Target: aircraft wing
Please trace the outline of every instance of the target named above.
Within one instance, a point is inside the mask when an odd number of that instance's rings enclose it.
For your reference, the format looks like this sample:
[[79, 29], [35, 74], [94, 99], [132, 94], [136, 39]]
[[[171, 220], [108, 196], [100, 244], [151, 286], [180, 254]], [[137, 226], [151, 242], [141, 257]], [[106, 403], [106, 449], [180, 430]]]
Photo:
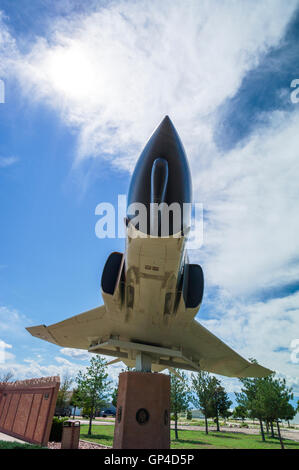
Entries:
[[[114, 320], [112, 315], [107, 313], [105, 306], [101, 306], [57, 323], [48, 326], [42, 325], [26, 328], [31, 335], [63, 347], [83, 349], [119, 358], [128, 365], [133, 366], [135, 362], [134, 357], [130, 356], [130, 351], [147, 351], [153, 358], [153, 370], [160, 371], [166, 368], [174, 367], [195, 371], [202, 370], [230, 377], [261, 377], [269, 375], [273, 372], [257, 364], [253, 364], [243, 358], [200, 324], [195, 319], [176, 337], [177, 347], [175, 351], [166, 348], [164, 343], [159, 347], [152, 346], [144, 338], [142, 344], [126, 341], [119, 341], [115, 339], [109, 339], [114, 331], [118, 331], [120, 324], [120, 319]], [[166, 327], [163, 337], [167, 341], [168, 331]]]
[[194, 357], [199, 357], [200, 369], [210, 372], [231, 377], [262, 377], [270, 375], [272, 371], [257, 364], [251, 363], [242, 357], [205, 328], [197, 321], [193, 320], [188, 331], [184, 336], [182, 343], [182, 348], [188, 351]]
[[54, 324], [48, 326], [42, 325], [25, 328], [33, 336], [64, 347], [83, 349], [89, 349], [91, 342], [106, 334], [106, 329], [110, 328], [110, 323], [107, 317], [105, 306], [101, 306], [96, 308]]

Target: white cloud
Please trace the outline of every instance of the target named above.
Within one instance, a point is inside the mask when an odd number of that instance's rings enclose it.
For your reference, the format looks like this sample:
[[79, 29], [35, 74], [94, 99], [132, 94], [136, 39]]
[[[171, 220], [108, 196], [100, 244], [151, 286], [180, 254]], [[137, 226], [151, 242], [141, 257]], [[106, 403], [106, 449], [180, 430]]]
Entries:
[[77, 360], [87, 360], [89, 361], [92, 356], [92, 354], [87, 351], [79, 349], [67, 348], [62, 348], [61, 350], [60, 348], [60, 353], [67, 356]]
[[12, 347], [13, 346], [0, 339], [0, 347], [4, 349], [11, 349]]
[[36, 378], [41, 377], [54, 376], [58, 375], [62, 377], [68, 374], [69, 376], [74, 377], [78, 374], [79, 370], [84, 370], [85, 366], [74, 364], [68, 361], [58, 361], [57, 360], [58, 364], [52, 363], [45, 364], [41, 364], [39, 360], [31, 358], [28, 358], [21, 362], [14, 360], [8, 362], [2, 365], [0, 363], [0, 371], [9, 371], [13, 372], [15, 380], [22, 380], [30, 378]]
[[7, 351], [7, 349], [11, 349], [12, 347], [13, 346], [9, 344], [4, 341], [0, 339], [0, 364], [5, 364], [6, 362], [15, 358], [14, 354], [11, 354], [13, 353]]
[[298, 138], [299, 112], [295, 110], [292, 114], [277, 112], [272, 115], [269, 127], [257, 131], [243, 147], [240, 146], [227, 154], [219, 154], [211, 161], [210, 166], [197, 174], [194, 181], [197, 194], [203, 199], [204, 208], [209, 212], [204, 225], [205, 271], [208, 282], [239, 295], [254, 293], [262, 289], [284, 285], [291, 283], [299, 277], [299, 264], [298, 260], [299, 244], [299, 224], [298, 211], [299, 189], [298, 183], [299, 171]]
[[5, 17], [2, 11], [0, 9], [0, 55], [1, 59], [0, 64], [0, 78], [2, 78], [1, 76], [6, 74], [7, 70], [10, 66], [15, 60], [17, 56], [17, 48], [15, 39], [10, 32], [4, 21]]
[[200, 148], [213, 147], [212, 138], [213, 113], [222, 102], [236, 92], [246, 72], [257, 64], [264, 53], [271, 47], [277, 45], [298, 1], [265, 0], [261, 2], [244, 1], [234, 2], [215, 0], [212, 6], [210, 1], [155, 0], [135, 2], [118, 1], [89, 14], [75, 15], [55, 21], [50, 38], [38, 38], [27, 56], [14, 52], [11, 56], [15, 58], [9, 65], [18, 78], [24, 91], [30, 100], [44, 100], [59, 111], [64, 122], [79, 131], [78, 158], [101, 156], [112, 159], [115, 164], [131, 168], [154, 125], [160, 121], [164, 114], [170, 114], [179, 128], [182, 138], [193, 160], [198, 157]]
[[[58, 356], [54, 358], [56, 363], [48, 360], [46, 364], [41, 358], [32, 358], [34, 357], [25, 358], [22, 363], [16, 359], [14, 355], [6, 358], [5, 364], [0, 362], [0, 373], [11, 372], [14, 374], [13, 380], [21, 380], [38, 377], [56, 376], [57, 374], [61, 378], [67, 375], [75, 379], [80, 370], [84, 373], [88, 364], [82, 364], [74, 363], [64, 358]], [[113, 381], [114, 385], [118, 383], [118, 375], [124, 367], [123, 365], [108, 366], [109, 379]], [[108, 360], [112, 359], [105, 356], [102, 357]]]
[[60, 357], [55, 357], [55, 360], [60, 364], [68, 366], [71, 366], [72, 363], [68, 360], [64, 358]]
[[6, 157], [0, 156], [0, 168], [5, 168], [12, 165], [18, 161], [18, 158], [11, 156], [10, 157]]
[[25, 326], [29, 325], [31, 321], [27, 317], [16, 310], [5, 306], [0, 306], [0, 333], [4, 338], [4, 336], [10, 340], [17, 338], [26, 337], [29, 333], [25, 330]]

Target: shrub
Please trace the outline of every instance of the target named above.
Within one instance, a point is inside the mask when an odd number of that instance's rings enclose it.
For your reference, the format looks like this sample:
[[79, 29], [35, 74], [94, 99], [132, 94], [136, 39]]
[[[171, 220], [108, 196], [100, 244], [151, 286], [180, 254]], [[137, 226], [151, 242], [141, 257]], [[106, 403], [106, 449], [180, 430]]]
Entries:
[[53, 417], [53, 420], [50, 434], [49, 441], [60, 442], [61, 442], [62, 438], [62, 435], [63, 423], [69, 419], [67, 418], [63, 418]]
[[249, 428], [248, 424], [247, 424], [243, 422], [240, 424], [241, 429], [242, 428]]
[[192, 420], [192, 414], [191, 410], [187, 410], [186, 416], [187, 420]]

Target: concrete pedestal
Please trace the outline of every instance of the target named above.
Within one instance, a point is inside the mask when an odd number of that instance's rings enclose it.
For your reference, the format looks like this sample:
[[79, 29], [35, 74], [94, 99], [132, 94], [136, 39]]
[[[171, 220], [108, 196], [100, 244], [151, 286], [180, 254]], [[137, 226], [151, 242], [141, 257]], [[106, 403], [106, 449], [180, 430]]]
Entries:
[[148, 372], [124, 372], [119, 374], [119, 380], [118, 395], [113, 448], [118, 449], [170, 449], [170, 379], [168, 375]]

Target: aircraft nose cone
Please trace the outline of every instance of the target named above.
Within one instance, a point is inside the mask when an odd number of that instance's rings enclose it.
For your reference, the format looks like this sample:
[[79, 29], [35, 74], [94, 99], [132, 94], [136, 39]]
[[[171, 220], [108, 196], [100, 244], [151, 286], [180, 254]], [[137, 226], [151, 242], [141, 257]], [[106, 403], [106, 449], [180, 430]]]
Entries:
[[[153, 180], [152, 175], [157, 161], [164, 161], [164, 168], [168, 168], [167, 184], [163, 196], [163, 202], [170, 205], [175, 202], [179, 204], [183, 209], [183, 203], [191, 203], [192, 194], [190, 170], [182, 143], [178, 134], [170, 118], [167, 114], [155, 130], [147, 143], [138, 160], [131, 180], [128, 199], [128, 206], [135, 203], [142, 203], [150, 210], [149, 206], [152, 200], [153, 191], [156, 191], [152, 188]], [[132, 214], [128, 210], [128, 218], [132, 218]]]
[[162, 132], [167, 134], [171, 134], [175, 128], [174, 128], [173, 124], [168, 115], [166, 115], [159, 125], [157, 129], [159, 129], [159, 132]]
[[[176, 129], [168, 115], [166, 115], [161, 122], [154, 131], [141, 155], [142, 156], [147, 147], [152, 147], [152, 151], [155, 151], [163, 154], [163, 159], [166, 156], [173, 159], [176, 158], [187, 161], [186, 155], [180, 138], [176, 130]], [[149, 151], [148, 158], [151, 158]]]

